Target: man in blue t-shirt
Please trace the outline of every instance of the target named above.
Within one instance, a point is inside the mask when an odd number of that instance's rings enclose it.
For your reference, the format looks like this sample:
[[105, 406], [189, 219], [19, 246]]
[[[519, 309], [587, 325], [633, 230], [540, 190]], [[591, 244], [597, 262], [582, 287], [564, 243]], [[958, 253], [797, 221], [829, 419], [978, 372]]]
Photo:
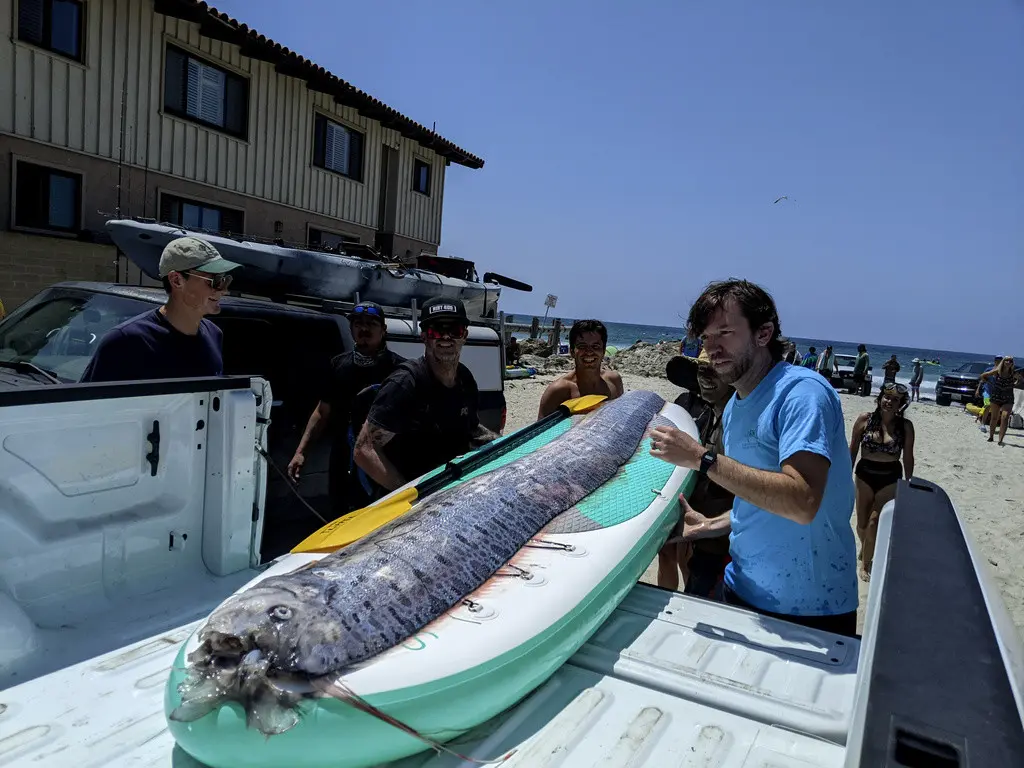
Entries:
[[81, 382], [94, 382], [173, 378], [210, 377], [223, 375], [222, 331], [205, 316], [220, 312], [219, 301], [232, 282], [230, 272], [240, 265], [223, 258], [211, 243], [194, 237], [181, 237], [169, 242], [162, 251], [158, 271], [168, 295], [166, 303], [160, 307], [128, 320], [113, 328], [104, 336], [81, 378]]
[[852, 636], [856, 634], [858, 598], [855, 542], [850, 523], [855, 494], [841, 403], [834, 389], [813, 370], [784, 363], [777, 310], [769, 294], [751, 282], [734, 280], [710, 285], [691, 307], [688, 330], [702, 338], [716, 373], [737, 391], [723, 413], [724, 455], [717, 455], [680, 430], [660, 427], [653, 430], [652, 455], [705, 474], [736, 497], [730, 517], [710, 520], [684, 503], [684, 538], [698, 539], [730, 529], [730, 563], [725, 573], [724, 601], [803, 625]]

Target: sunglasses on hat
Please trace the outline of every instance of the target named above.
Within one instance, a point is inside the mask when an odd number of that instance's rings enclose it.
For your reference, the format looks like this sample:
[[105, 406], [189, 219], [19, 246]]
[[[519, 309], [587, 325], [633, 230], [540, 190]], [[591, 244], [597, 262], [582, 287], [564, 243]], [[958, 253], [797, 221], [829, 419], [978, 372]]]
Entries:
[[894, 392], [899, 395], [906, 395], [909, 391], [907, 386], [903, 384], [890, 382], [885, 384], [881, 388], [881, 392]]
[[433, 323], [428, 326], [422, 326], [427, 339], [438, 340], [447, 336], [453, 339], [460, 339], [465, 337], [468, 333], [468, 327], [460, 323], [453, 323], [440, 322]]
[[353, 315], [368, 315], [379, 318], [384, 317], [377, 307], [371, 306], [358, 305], [353, 310]]

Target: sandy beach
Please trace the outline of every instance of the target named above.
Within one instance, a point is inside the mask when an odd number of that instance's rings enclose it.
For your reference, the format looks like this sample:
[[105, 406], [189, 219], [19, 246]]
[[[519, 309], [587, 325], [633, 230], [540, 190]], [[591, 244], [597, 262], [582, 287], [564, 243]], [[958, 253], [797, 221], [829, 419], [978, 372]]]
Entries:
[[[914, 403], [906, 413], [916, 427], [915, 474], [940, 486], [946, 491], [968, 524], [971, 534], [987, 558], [989, 567], [1020, 633], [1024, 637], [1024, 471], [1024, 431], [1008, 429], [1004, 448], [988, 442], [971, 416], [957, 406], [944, 407]], [[535, 420], [540, 396], [553, 375], [539, 375], [533, 379], [506, 381], [505, 388], [508, 410], [506, 434]], [[667, 400], [674, 400], [682, 391], [664, 378], [639, 376], [621, 373], [627, 390], [645, 389], [657, 392]], [[873, 399], [841, 394], [848, 437], [857, 415], [873, 408]], [[868, 584], [861, 582], [860, 622], [862, 626]], [[641, 580], [655, 584], [656, 570], [651, 566]]]

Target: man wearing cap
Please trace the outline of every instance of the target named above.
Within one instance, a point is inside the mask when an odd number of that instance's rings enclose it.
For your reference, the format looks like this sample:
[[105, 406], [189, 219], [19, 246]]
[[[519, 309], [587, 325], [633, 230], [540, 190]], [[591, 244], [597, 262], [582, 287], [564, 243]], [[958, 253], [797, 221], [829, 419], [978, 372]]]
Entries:
[[607, 343], [607, 329], [600, 320], [576, 320], [569, 332], [569, 347], [574, 363], [574, 370], [555, 379], [549, 383], [541, 397], [538, 410], [538, 420], [557, 410], [564, 401], [588, 395], [604, 395], [609, 401], [623, 395], [624, 387], [621, 376], [617, 371], [602, 369]]
[[[689, 500], [689, 510], [658, 555], [658, 586], [677, 591], [680, 568], [685, 575], [684, 593], [707, 598], [717, 598], [729, 560], [730, 513], [735, 496], [704, 475], [699, 477]], [[669, 361], [666, 370], [669, 381], [689, 391], [681, 403], [694, 419], [702, 445], [708, 450], [722, 452], [722, 415], [734, 390], [716, 374], [707, 351], [702, 349], [698, 357], [678, 356]], [[679, 540], [685, 530], [691, 535], [686, 541]]]
[[404, 362], [382, 384], [356, 442], [354, 458], [356, 464], [375, 482], [387, 490], [393, 490], [452, 459], [494, 439], [497, 435], [480, 424], [477, 411], [478, 387], [470, 370], [459, 361], [468, 333], [469, 324], [464, 304], [459, 300], [439, 298], [424, 303], [420, 322], [424, 353], [422, 357]]
[[223, 258], [212, 244], [194, 237], [180, 237], [168, 243], [161, 254], [158, 271], [168, 298], [162, 306], [126, 321], [110, 330], [103, 338], [81, 378], [81, 382], [92, 382], [221, 376], [223, 372], [222, 331], [205, 316], [220, 313], [219, 301], [232, 283], [230, 272], [240, 265]]
[[374, 302], [361, 302], [347, 315], [355, 348], [332, 358], [319, 404], [310, 416], [304, 433], [288, 466], [288, 474], [295, 482], [299, 479], [308, 448], [327, 427], [333, 433], [329, 473], [329, 491], [334, 515], [340, 516], [371, 501], [378, 491], [358, 475], [358, 469], [352, 465], [352, 445], [364, 422], [368, 405], [373, 399], [374, 391], [405, 359], [389, 349], [386, 344], [386, 324], [383, 309]]

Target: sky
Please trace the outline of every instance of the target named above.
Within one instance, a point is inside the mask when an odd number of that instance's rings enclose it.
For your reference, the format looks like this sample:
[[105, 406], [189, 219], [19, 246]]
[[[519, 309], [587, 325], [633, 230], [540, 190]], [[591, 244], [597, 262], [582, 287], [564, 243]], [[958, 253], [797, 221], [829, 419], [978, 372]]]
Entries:
[[773, 293], [786, 335], [963, 351], [1024, 353], [1024, 0], [863, 0], [853, 3], [563, 0], [520, 0], [516, 3], [292, 0], [283, 14], [279, 0], [213, 0], [217, 8], [312, 60], [485, 160], [484, 169], [447, 168], [441, 252], [474, 260], [479, 271], [496, 271], [532, 284], [533, 293], [504, 290], [501, 303], [507, 312], [543, 315], [545, 294], [558, 295], [557, 315], [678, 327], [708, 281], [743, 276]]

